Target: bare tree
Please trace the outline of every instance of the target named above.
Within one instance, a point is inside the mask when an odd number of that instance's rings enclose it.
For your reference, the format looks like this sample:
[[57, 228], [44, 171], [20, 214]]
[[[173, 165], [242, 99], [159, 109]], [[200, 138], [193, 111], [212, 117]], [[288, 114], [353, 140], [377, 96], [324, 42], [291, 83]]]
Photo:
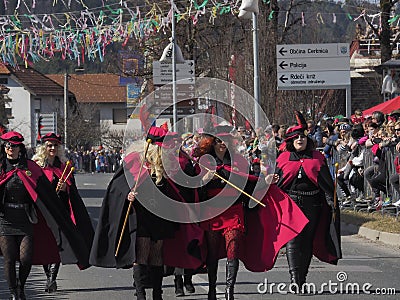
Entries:
[[[99, 112], [97, 104], [93, 103], [77, 103], [75, 109], [68, 116], [67, 122], [68, 138], [69, 145], [66, 146], [69, 148], [75, 148], [83, 146], [83, 147], [87, 148], [92, 145], [99, 145], [101, 142], [101, 129], [98, 120], [99, 116]], [[58, 132], [61, 132], [64, 136], [64, 118], [59, 115], [57, 119], [61, 121], [57, 124], [58, 128]]]

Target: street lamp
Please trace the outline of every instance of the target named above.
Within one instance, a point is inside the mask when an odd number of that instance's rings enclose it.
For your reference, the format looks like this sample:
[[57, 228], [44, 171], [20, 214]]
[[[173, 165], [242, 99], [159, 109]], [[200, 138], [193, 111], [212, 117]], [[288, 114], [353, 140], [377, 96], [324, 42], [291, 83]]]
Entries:
[[171, 41], [169, 45], [165, 48], [162, 56], [159, 61], [165, 61], [168, 59], [172, 59], [172, 72], [173, 80], [172, 84], [173, 96], [173, 124], [175, 125], [177, 122], [177, 118], [176, 95], [176, 63], [183, 63], [185, 62], [180, 48], [176, 45], [175, 30], [174, 4], [174, 0], [171, 0], [171, 13], [172, 17], [171, 24], [172, 22], [171, 31]]
[[257, 16], [259, 13], [258, 0], [243, 0], [241, 5], [239, 9], [239, 13], [238, 17], [242, 19], [252, 19], [253, 43], [253, 57], [254, 79], [254, 95], [255, 103], [254, 107], [255, 119], [255, 128], [260, 127], [259, 112], [260, 90], [259, 65], [258, 37], [258, 25], [257, 27], [258, 20]]
[[68, 148], [67, 131], [67, 115], [68, 97], [68, 82], [69, 76], [67, 70], [64, 75], [64, 139], [66, 148]]

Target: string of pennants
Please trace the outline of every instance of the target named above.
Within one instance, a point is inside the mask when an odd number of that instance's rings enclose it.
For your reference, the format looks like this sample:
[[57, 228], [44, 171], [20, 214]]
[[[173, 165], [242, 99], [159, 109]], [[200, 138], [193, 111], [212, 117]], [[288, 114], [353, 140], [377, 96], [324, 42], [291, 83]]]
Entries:
[[[130, 7], [127, 2], [121, 0], [119, 3], [109, 4], [104, 3], [102, 7], [89, 9], [82, 0], [74, 0], [82, 5], [83, 9], [79, 11], [48, 14], [38, 14], [30, 13], [36, 7], [36, 0], [30, 1], [30, 6], [23, 0], [18, 0], [14, 15], [0, 15], [0, 62], [14, 66], [18, 65], [18, 58], [22, 59], [26, 66], [31, 65], [40, 60], [50, 60], [59, 52], [62, 58], [76, 61], [79, 66], [87, 60], [104, 60], [107, 46], [114, 42], [121, 42], [124, 47], [130, 39], [141, 41], [161, 32], [165, 34], [170, 30], [172, 15], [178, 22], [182, 21], [191, 22], [196, 25], [200, 17], [206, 17], [210, 23], [214, 24], [215, 19], [219, 16], [228, 14], [237, 15], [243, 6], [244, 0], [241, 6], [238, 0], [199, 0], [178, 0], [181, 7], [183, 3], [186, 9], [180, 9], [175, 5], [173, 9], [169, 7], [167, 2], [148, 3], [140, 6]], [[369, 18], [373, 21], [381, 14], [367, 15], [365, 11], [355, 18], [348, 14], [348, 19], [356, 21], [361, 18]], [[324, 24], [326, 17], [326, 13], [316, 13], [317, 22]], [[63, 0], [54, 0], [53, 6], [61, 1], [64, 6], [70, 7], [71, 0], [67, 3]], [[29, 14], [18, 14], [18, 9], [23, 5]], [[400, 22], [399, 16], [394, 16], [389, 22]], [[306, 26], [304, 13], [302, 13], [302, 25]], [[332, 22], [336, 24], [336, 15], [332, 13]], [[275, 10], [271, 12], [267, 19], [272, 19]], [[4, 0], [4, 4], [7, 10], [8, 0]], [[270, 0], [261, 0], [267, 5]], [[288, 12], [282, 12], [286, 14], [286, 22], [288, 18]]]

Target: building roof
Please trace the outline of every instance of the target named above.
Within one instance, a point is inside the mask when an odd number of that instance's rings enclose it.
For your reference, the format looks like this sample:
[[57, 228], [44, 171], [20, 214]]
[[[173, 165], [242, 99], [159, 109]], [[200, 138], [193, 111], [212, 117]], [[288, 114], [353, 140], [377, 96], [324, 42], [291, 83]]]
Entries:
[[10, 73], [10, 72], [7, 67], [3, 64], [0, 63], [0, 75], [9, 75]]
[[[126, 102], [127, 98], [127, 89], [125, 85], [119, 85], [119, 76], [114, 74], [69, 74], [68, 87], [69, 91], [75, 95], [77, 102], [82, 103], [108, 103], [117, 102], [119, 103]], [[64, 81], [64, 74], [48, 74], [47, 76], [62, 85]]]
[[383, 69], [400, 69], [400, 60], [396, 60], [392, 59], [392, 60], [387, 61], [378, 66], [374, 67], [375, 71], [379, 73], [382, 73]]
[[47, 77], [45, 75], [30, 67], [26, 68], [23, 66], [18, 67], [20, 68], [15, 68], [1, 64], [0, 65], [0, 74], [5, 75], [14, 76], [17, 81], [29, 91], [36, 96], [48, 96], [46, 95], [63, 96], [64, 94], [64, 89], [62, 84], [59, 84]]

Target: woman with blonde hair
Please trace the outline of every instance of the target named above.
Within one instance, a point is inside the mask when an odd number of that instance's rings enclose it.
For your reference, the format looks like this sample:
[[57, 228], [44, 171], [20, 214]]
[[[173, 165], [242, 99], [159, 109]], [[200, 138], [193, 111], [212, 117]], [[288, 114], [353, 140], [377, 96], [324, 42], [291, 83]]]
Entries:
[[[177, 169], [177, 165], [172, 163], [176, 159], [172, 154], [176, 152], [174, 139], [166, 140], [168, 132], [160, 127], [151, 127], [146, 138], [146, 148], [145, 155], [135, 151], [128, 154], [124, 159], [123, 163], [115, 174], [108, 187], [104, 198], [89, 262], [94, 266], [124, 268], [133, 267], [133, 274], [136, 290], [137, 299], [146, 300], [145, 288], [147, 275], [149, 275], [152, 289], [152, 300], [162, 300], [162, 283], [164, 272], [163, 264], [173, 267], [192, 268], [193, 265], [181, 265], [167, 264], [168, 257], [166, 253], [165, 240], [173, 239], [180, 225], [156, 214], [165, 205], [164, 196], [182, 202], [189, 198], [185, 190], [171, 180], [170, 175]], [[194, 167], [189, 161], [181, 168], [184, 172], [186, 167]], [[171, 256], [179, 259], [181, 255], [176, 251]], [[134, 213], [126, 212], [133, 205]], [[122, 232], [123, 224], [127, 227]], [[199, 267], [200, 263], [193, 267]]]
[[[61, 136], [54, 133], [49, 133], [42, 137], [42, 144], [37, 148], [37, 152], [32, 159], [40, 166], [48, 179], [52, 184], [63, 204], [60, 210], [66, 217], [71, 219], [84, 239], [86, 244], [80, 245], [90, 251], [94, 234], [94, 230], [88, 213], [82, 199], [79, 194], [72, 173], [74, 168], [70, 167], [61, 142]], [[56, 280], [61, 262], [54, 262], [43, 266], [47, 279], [45, 291], [51, 293], [57, 291], [57, 285]]]

